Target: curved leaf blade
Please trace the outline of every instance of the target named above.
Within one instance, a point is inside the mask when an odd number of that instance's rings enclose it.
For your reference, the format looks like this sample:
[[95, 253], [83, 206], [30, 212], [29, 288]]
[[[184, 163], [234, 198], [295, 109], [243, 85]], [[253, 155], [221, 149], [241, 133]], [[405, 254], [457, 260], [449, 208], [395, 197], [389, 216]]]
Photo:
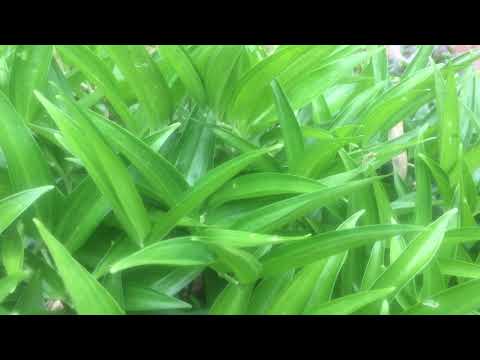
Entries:
[[81, 265], [73, 258], [65, 247], [59, 243], [42, 223], [38, 219], [33, 220], [56, 265], [58, 272], [61, 277], [75, 307], [75, 311], [79, 314], [104, 315], [118, 315], [125, 314], [123, 310], [103, 286]]

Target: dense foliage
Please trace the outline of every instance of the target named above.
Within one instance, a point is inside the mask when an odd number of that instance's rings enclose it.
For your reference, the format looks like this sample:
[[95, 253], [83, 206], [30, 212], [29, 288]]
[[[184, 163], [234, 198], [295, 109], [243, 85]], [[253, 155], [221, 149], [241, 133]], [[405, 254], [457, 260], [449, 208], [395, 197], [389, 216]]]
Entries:
[[0, 311], [5, 314], [477, 314], [480, 309], [479, 205], [480, 131], [480, 82], [472, 64], [480, 55], [474, 52], [439, 60], [432, 56], [433, 46], [419, 46], [407, 65], [393, 71], [384, 46], [337, 45], [280, 46], [268, 54], [263, 46], [42, 46], [0, 46]]

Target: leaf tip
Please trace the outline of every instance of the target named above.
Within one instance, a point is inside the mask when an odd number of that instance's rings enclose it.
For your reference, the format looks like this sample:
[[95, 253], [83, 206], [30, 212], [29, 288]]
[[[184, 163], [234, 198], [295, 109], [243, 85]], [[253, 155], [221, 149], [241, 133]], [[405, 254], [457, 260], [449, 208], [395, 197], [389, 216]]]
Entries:
[[43, 225], [41, 221], [37, 218], [33, 218], [32, 220], [33, 222], [37, 228], [38, 229], [40, 229], [42, 226]]

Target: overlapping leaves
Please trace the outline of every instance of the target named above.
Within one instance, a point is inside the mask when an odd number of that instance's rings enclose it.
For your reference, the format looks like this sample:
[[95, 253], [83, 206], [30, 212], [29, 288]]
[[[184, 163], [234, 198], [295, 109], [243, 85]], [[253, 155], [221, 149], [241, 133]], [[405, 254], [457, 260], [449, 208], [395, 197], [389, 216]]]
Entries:
[[[0, 304], [9, 313], [49, 313], [42, 300], [61, 301], [63, 313], [94, 314], [161, 313], [264, 314], [467, 314], [480, 310], [478, 248], [478, 160], [480, 133], [477, 75], [469, 67], [480, 55], [471, 52], [437, 65], [430, 60], [433, 46], [421, 46], [401, 77], [395, 80], [389, 73], [387, 52], [384, 47], [355, 45], [281, 46], [269, 56], [260, 46], [220, 46], [168, 45], [157, 46], [8, 46], [0, 48], [2, 78], [0, 100], [0, 250]], [[392, 172], [392, 159], [404, 152], [408, 158], [406, 178]], [[390, 128], [404, 121], [405, 134], [395, 139], [387, 139]]]

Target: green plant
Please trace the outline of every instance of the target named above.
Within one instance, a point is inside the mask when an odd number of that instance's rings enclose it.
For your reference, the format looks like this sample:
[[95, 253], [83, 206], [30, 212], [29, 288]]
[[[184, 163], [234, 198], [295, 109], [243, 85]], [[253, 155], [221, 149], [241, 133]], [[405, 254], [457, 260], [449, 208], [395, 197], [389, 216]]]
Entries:
[[[422, 46], [400, 75], [390, 75], [385, 47], [352, 45], [281, 46], [267, 53], [262, 46], [18, 46], [0, 46], [0, 311], [6, 314], [476, 314], [480, 309], [480, 241], [478, 188], [480, 161], [480, 80], [471, 65], [480, 55], [473, 51], [436, 64], [431, 58], [433, 46]], [[393, 138], [388, 131], [402, 122], [404, 133]], [[394, 162], [401, 156], [408, 161]]]

